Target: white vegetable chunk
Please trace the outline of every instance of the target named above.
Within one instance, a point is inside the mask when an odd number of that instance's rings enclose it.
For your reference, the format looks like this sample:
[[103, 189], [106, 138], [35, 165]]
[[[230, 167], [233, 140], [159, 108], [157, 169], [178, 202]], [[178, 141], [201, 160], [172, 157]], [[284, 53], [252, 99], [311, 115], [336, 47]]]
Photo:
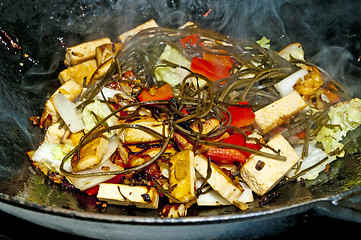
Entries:
[[65, 97], [62, 93], [59, 92], [59, 93], [54, 96], [52, 100], [53, 103], [56, 110], [64, 121], [72, 133], [75, 133], [84, 129], [84, 124], [82, 120], [81, 113], [76, 109], [76, 105]]
[[[297, 167], [295, 166], [287, 175], [287, 177], [292, 177], [306, 169], [313, 166], [315, 166], [312, 170], [307, 171], [307, 172], [299, 177], [300, 178], [311, 180], [317, 178], [318, 174], [325, 169], [326, 165], [335, 160], [336, 160], [336, 156], [335, 155], [331, 156], [321, 149], [315, 146], [314, 144], [310, 143], [309, 146], [308, 157], [305, 158], [297, 164], [301, 164], [297, 172]], [[295, 150], [301, 157], [303, 145], [302, 145], [295, 147]], [[315, 165], [325, 159], [325, 157], [328, 157], [328, 159], [324, 161], [317, 166], [316, 167]]]
[[283, 97], [289, 94], [294, 91], [293, 87], [297, 81], [299, 79], [304, 77], [309, 72], [305, 69], [301, 69], [287, 77], [276, 84], [274, 86], [276, 89], [280, 94]]

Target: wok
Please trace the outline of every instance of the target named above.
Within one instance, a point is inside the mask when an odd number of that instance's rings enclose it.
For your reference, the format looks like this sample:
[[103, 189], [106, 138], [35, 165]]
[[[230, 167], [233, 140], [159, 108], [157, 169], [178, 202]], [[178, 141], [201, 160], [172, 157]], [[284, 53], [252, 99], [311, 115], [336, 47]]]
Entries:
[[176, 27], [188, 21], [199, 22], [202, 27], [212, 29], [234, 37], [242, 37], [256, 40], [264, 36], [270, 38], [272, 48], [278, 50], [292, 42], [301, 42], [306, 52], [306, 59], [321, 66], [334, 77], [345, 84], [354, 95], [360, 97], [360, 80], [361, 6], [359, 1], [282, 1], [183, 1], [179, 0], [155, 1], [85, 1], [0, 1], [0, 27], [22, 50], [11, 49], [3, 42], [4, 47], [0, 46], [0, 210], [43, 226], [74, 234], [103, 239], [120, 238], [145, 239], [152, 233], [152, 238], [165, 239], [172, 237], [179, 239], [216, 238], [253, 238], [270, 235], [284, 231], [298, 222], [301, 216], [308, 212], [361, 223], [361, 154], [356, 152], [331, 164], [331, 172], [321, 174], [315, 181], [293, 182], [278, 185], [273, 191], [279, 193], [279, 197], [273, 202], [261, 207], [256, 200], [247, 211], [242, 211], [232, 206], [222, 207], [190, 207], [188, 217], [175, 219], [159, 218], [158, 211], [108, 206], [106, 213], [100, 213], [95, 206], [96, 198], [72, 191], [50, 183], [43, 175], [31, 167], [25, 152], [37, 148], [43, 136], [42, 130], [32, 126], [29, 117], [41, 114], [46, 99], [58, 86], [57, 74], [64, 67], [62, 63], [66, 47], [108, 35], [115, 41], [117, 35], [152, 18], [161, 26]]

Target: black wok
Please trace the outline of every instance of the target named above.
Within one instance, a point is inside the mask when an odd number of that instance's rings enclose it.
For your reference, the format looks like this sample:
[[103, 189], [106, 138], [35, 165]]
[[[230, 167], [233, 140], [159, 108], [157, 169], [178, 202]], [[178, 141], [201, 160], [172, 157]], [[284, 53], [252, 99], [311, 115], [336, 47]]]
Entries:
[[5, 40], [0, 47], [0, 210], [43, 226], [74, 234], [105, 239], [118, 238], [145, 239], [152, 233], [152, 238], [165, 239], [172, 237], [179, 239], [214, 238], [253, 238], [270, 235], [284, 231], [298, 222], [301, 216], [307, 212], [361, 223], [361, 156], [359, 151], [331, 164], [331, 171], [320, 175], [316, 181], [282, 183], [272, 191], [279, 193], [279, 197], [273, 202], [261, 207], [256, 200], [247, 211], [242, 211], [232, 206], [222, 207], [192, 207], [187, 217], [175, 219], [158, 218], [158, 211], [108, 206], [106, 213], [100, 213], [95, 206], [96, 199], [52, 184], [29, 163], [25, 152], [37, 148], [43, 136], [42, 130], [32, 126], [29, 117], [40, 114], [47, 97], [58, 87], [57, 74], [64, 67], [62, 63], [66, 46], [71, 46], [87, 40], [108, 36], [115, 40], [118, 34], [153, 18], [162, 26], [176, 27], [188, 21], [199, 22], [202, 26], [236, 37], [244, 37], [256, 40], [264, 36], [270, 38], [272, 48], [278, 50], [292, 42], [301, 42], [306, 52], [306, 59], [319, 65], [348, 87], [354, 96], [361, 96], [360, 68], [361, 42], [361, 3], [357, 1], [269, 1], [183, 1], [179, 0], [153, 1], [5, 1], [0, 0], [0, 28], [16, 44], [11, 47]]

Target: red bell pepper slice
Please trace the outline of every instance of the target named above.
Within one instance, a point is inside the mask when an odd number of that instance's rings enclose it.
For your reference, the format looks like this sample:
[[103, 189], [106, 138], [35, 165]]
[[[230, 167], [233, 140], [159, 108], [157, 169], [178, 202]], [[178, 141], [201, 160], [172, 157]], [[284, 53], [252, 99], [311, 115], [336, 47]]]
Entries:
[[143, 91], [138, 97], [138, 98], [141, 102], [146, 101], [165, 100], [169, 100], [173, 95], [172, 90], [169, 84], [166, 84], [159, 88], [153, 88], [148, 91]]
[[227, 143], [243, 146], [245, 145], [245, 139], [243, 135], [239, 133], [235, 133], [224, 140], [221, 142], [226, 143]]
[[211, 158], [211, 160], [216, 162], [219, 163], [228, 163], [239, 162], [242, 164], [244, 164], [246, 160], [246, 157], [239, 151], [235, 149], [229, 149], [217, 147], [215, 147], [212, 146], [208, 149], [207, 156]]
[[[250, 107], [244, 107], [240, 106], [240, 107], [235, 106], [231, 106], [226, 109], [231, 113], [232, 117], [231, 126], [242, 127], [247, 126], [253, 124], [255, 120], [255, 115], [253, 111]], [[248, 102], [246, 101], [244, 102], [238, 103], [241, 105], [248, 105]]]
[[223, 65], [224, 67], [228, 69], [229, 72], [233, 66], [233, 62], [230, 56], [226, 55], [221, 55], [213, 54], [205, 52], [203, 52], [202, 55], [202, 59], [215, 63]]
[[180, 41], [181, 45], [185, 48], [196, 47], [196, 45], [203, 46], [203, 42], [202, 44], [200, 36], [199, 34], [194, 34], [189, 36], [188, 36], [181, 39]]
[[229, 76], [229, 69], [228, 69], [224, 66], [220, 64], [208, 61], [197, 57], [193, 57], [191, 63], [191, 71], [197, 73], [198, 73], [206, 77], [211, 81], [214, 81], [225, 78]]
[[[207, 154], [211, 159], [212, 160], [218, 163], [226, 163], [239, 162], [243, 165], [246, 159], [245, 155], [240, 151], [235, 149], [231, 149], [216, 147], [211, 146], [208, 151]], [[245, 142], [245, 139], [242, 134], [238, 133], [234, 134], [222, 141], [224, 143], [228, 143], [237, 145], [244, 146]]]
[[[254, 143], [246, 142], [244, 146], [252, 149], [259, 150], [263, 147], [262, 146], [256, 143]], [[243, 155], [247, 158], [251, 155], [253, 154], [250, 153], [245, 151], [241, 151]]]

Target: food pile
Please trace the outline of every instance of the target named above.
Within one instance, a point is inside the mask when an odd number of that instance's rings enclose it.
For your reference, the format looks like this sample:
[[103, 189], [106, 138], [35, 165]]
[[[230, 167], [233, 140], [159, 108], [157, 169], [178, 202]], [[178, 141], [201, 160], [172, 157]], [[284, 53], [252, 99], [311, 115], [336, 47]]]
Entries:
[[45, 138], [37, 150], [28, 152], [32, 164], [57, 183], [70, 185], [109, 204], [128, 205], [140, 208], [160, 209], [161, 217], [186, 217], [187, 210], [191, 205], [208, 206], [233, 205], [243, 210], [248, 208], [247, 203], [254, 201], [254, 194], [265, 196], [281, 179], [314, 179], [332, 161], [344, 155], [344, 145], [340, 142], [347, 132], [356, 128], [361, 124], [361, 99], [352, 99], [346, 89], [320, 68], [304, 60], [304, 54], [301, 44], [295, 42], [279, 52], [269, 50], [270, 42], [264, 37], [258, 42], [242, 39], [235, 39], [210, 30], [203, 29], [192, 23], [188, 23], [177, 29], [159, 27], [153, 19], [117, 37], [119, 42], [113, 42], [106, 37], [67, 48], [64, 61], [67, 68], [58, 74], [61, 85], [47, 101], [37, 124], [45, 130]]

